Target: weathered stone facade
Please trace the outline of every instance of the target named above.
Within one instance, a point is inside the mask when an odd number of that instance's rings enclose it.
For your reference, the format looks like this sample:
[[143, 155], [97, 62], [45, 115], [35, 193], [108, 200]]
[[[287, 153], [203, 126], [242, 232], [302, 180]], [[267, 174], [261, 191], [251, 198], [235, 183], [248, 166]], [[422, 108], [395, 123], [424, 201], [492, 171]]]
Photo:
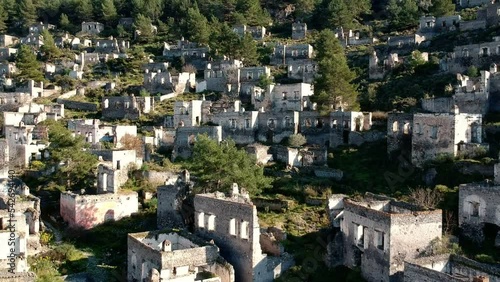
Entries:
[[183, 202], [192, 190], [194, 184], [190, 179], [189, 171], [185, 170], [178, 175], [172, 176], [165, 180], [164, 185], [158, 186], [157, 191], [158, 206], [157, 211], [157, 226], [159, 229], [168, 228], [177, 228], [186, 227], [184, 217], [188, 217], [189, 215], [183, 213]]
[[292, 39], [296, 40], [300, 40], [306, 38], [307, 34], [307, 25], [306, 23], [296, 22], [292, 24]]
[[154, 107], [154, 99], [151, 97], [136, 97], [133, 95], [129, 96], [109, 97], [103, 97], [102, 102], [102, 114], [103, 118], [112, 119], [126, 119], [135, 120], [139, 118], [142, 114], [146, 114], [150, 112]]
[[242, 37], [247, 33], [251, 35], [254, 40], [263, 40], [266, 34], [266, 28], [262, 26], [255, 26], [239, 25], [233, 27], [233, 31], [237, 34]]
[[405, 261], [404, 281], [407, 282], [461, 282], [465, 281], [482, 282], [500, 282], [500, 268], [490, 265], [477, 262], [461, 256], [445, 254], [440, 256], [426, 257], [409, 261]]
[[221, 126], [203, 126], [201, 127], [179, 127], [176, 129], [176, 133], [172, 155], [173, 160], [178, 157], [181, 157], [185, 159], [191, 156], [192, 152], [192, 148], [196, 140], [196, 136], [200, 134], [207, 134], [211, 138], [218, 142], [222, 141], [222, 130]]
[[[147, 232], [128, 234], [128, 268], [127, 281], [187, 281], [216, 282], [234, 282], [234, 272], [233, 267], [222, 259], [219, 254], [219, 248], [212, 243], [206, 242], [186, 232], [173, 232], [151, 231]], [[210, 274], [211, 278], [203, 278]]]
[[459, 188], [459, 214], [458, 216], [459, 226], [464, 224], [479, 225], [483, 223], [487, 223], [494, 224], [500, 227], [500, 186], [495, 186], [482, 183], [475, 183], [473, 184], [462, 184]]
[[266, 256], [262, 251], [260, 241], [260, 230], [256, 208], [250, 200], [248, 194], [240, 193], [238, 187], [233, 185], [233, 190], [230, 196], [227, 197], [222, 193], [217, 192], [213, 194], [201, 194], [195, 195], [194, 201], [195, 215], [195, 233], [206, 239], [212, 239], [219, 248], [222, 256], [235, 267], [235, 280], [244, 282], [251, 281], [256, 281], [263, 282], [272, 281], [288, 268], [293, 265], [293, 259], [287, 256], [275, 257]]
[[271, 65], [287, 65], [295, 61], [299, 61], [303, 60], [312, 59], [313, 57], [313, 51], [314, 51], [312, 46], [308, 44], [295, 44], [291, 45], [275, 45], [273, 53], [271, 57]]
[[343, 264], [349, 267], [360, 266], [363, 277], [369, 282], [382, 281], [403, 281], [404, 261], [415, 258], [426, 248], [431, 240], [442, 237], [442, 210], [424, 210], [416, 206], [394, 200], [383, 196], [367, 195], [363, 201], [354, 201], [346, 198], [341, 202], [337, 201], [337, 205], [330, 205], [337, 210], [343, 208], [343, 213], [336, 212], [333, 216], [340, 217], [340, 233], [343, 240]]
[[68, 223], [70, 227], [75, 228], [89, 229], [104, 222], [112, 220], [117, 220], [129, 216], [133, 213], [138, 212], [138, 193], [131, 191], [122, 191], [116, 194], [86, 195], [81, 195], [70, 192], [65, 192], [61, 193], [60, 202], [60, 214], [64, 221]]

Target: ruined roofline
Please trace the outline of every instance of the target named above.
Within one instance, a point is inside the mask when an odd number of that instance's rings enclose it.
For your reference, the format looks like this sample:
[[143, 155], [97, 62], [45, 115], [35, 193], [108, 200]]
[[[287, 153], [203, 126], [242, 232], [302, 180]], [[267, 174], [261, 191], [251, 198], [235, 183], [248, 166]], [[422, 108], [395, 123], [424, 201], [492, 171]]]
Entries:
[[459, 186], [459, 190], [475, 190], [479, 189], [498, 190], [499, 194], [500, 192], [500, 185], [495, 183], [491, 181], [492, 182], [480, 182], [461, 184]]
[[255, 206], [251, 200], [247, 191], [246, 191], [242, 188], [240, 189], [236, 183], [233, 183], [232, 188], [232, 190], [227, 194], [217, 191], [213, 193], [209, 193], [199, 194], [194, 197], [199, 197], [215, 199], [221, 200], [229, 202], [244, 204], [251, 206]]
[[115, 193], [93, 194], [82, 194], [76, 193], [72, 191], [67, 191], [61, 192], [61, 196], [76, 198], [83, 198], [89, 200], [93, 199], [106, 200], [121, 200], [121, 197], [128, 196], [137, 196], [138, 198], [138, 193], [134, 191], [128, 190], [124, 190], [120, 189]]
[[[128, 233], [128, 237], [149, 248], [152, 247], [142, 242], [143, 239], [147, 239], [155, 237], [161, 234], [166, 234], [168, 235], [172, 234], [176, 234], [180, 237], [182, 237], [190, 241], [195, 244], [199, 247], [212, 246], [216, 246], [215, 244], [204, 240], [189, 232], [184, 230], [178, 229], [163, 229], [159, 230], [146, 231], [135, 233]], [[184, 249], [179, 249], [180, 252]], [[177, 251], [176, 249], [172, 251]]]
[[[383, 195], [367, 192], [361, 200], [357, 200], [347, 197], [344, 198], [344, 203], [351, 206], [365, 209], [369, 211], [378, 212], [382, 214], [389, 215], [402, 215], [412, 213], [417, 213], [419, 214], [424, 213], [428, 213], [441, 212], [441, 209], [431, 209], [427, 208], [414, 204], [397, 200], [393, 198]], [[384, 211], [385, 206], [380, 210], [370, 207], [377, 204], [383, 204], [395, 207], [403, 210], [402, 212]]]

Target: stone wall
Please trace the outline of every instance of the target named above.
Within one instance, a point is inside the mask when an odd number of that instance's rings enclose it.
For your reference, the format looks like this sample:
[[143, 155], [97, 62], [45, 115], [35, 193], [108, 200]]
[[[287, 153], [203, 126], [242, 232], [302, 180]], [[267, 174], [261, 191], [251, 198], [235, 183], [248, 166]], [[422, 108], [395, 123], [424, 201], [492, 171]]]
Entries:
[[13, 274], [9, 272], [5, 271], [6, 272], [2, 271], [0, 273], [0, 282], [34, 282], [38, 279], [37, 278], [36, 274], [32, 272], [18, 272]]
[[98, 105], [94, 103], [88, 102], [82, 102], [65, 99], [59, 99], [56, 101], [60, 104], [62, 104], [68, 109], [72, 109], [84, 111], [98, 111]]
[[491, 223], [500, 226], [500, 215], [498, 212], [500, 209], [500, 186], [493, 186], [478, 184], [462, 184], [459, 188], [459, 213], [458, 218], [460, 226], [465, 223], [475, 224], [484, 223]]
[[272, 199], [265, 198], [259, 197], [254, 197], [252, 200], [254, 204], [258, 209], [274, 211], [281, 212], [285, 211], [292, 207], [292, 202], [288, 200]]
[[192, 152], [192, 148], [196, 140], [196, 136], [200, 134], [207, 134], [211, 138], [218, 142], [222, 141], [222, 130], [221, 126], [204, 126], [202, 127], [177, 127], [176, 133], [174, 147], [172, 154], [172, 159], [174, 160], [178, 157], [187, 158], [191, 156]]
[[441, 98], [434, 98], [422, 99], [421, 102], [421, 106], [424, 111], [426, 111], [436, 113], [449, 113], [453, 112], [454, 106], [455, 104], [452, 97], [443, 97]]
[[191, 191], [194, 183], [190, 181], [190, 177], [189, 172], [186, 170], [178, 175], [172, 175], [169, 179], [164, 182], [164, 185], [157, 187], [157, 194], [158, 203], [157, 214], [157, 224], [158, 228], [174, 228], [184, 227], [187, 216], [183, 217], [182, 209], [183, 202]]
[[387, 124], [387, 151], [390, 156], [394, 152], [399, 151], [406, 152], [410, 155], [411, 149], [411, 125], [413, 122], [413, 115], [405, 113], [393, 113], [388, 115]]
[[326, 167], [320, 167], [318, 168], [314, 168], [314, 174], [316, 177], [325, 178], [331, 178], [336, 180], [339, 181], [343, 178], [343, 172], [342, 170], [334, 169]]
[[88, 229], [109, 220], [118, 220], [124, 217], [130, 216], [133, 213], [138, 212], [138, 193], [128, 191], [127, 193], [94, 195], [78, 195], [71, 192], [67, 192], [61, 193], [60, 204], [60, 211], [61, 217], [71, 226], [69, 227]]
[[459, 27], [461, 31], [465, 31], [481, 29], [485, 29], [486, 27], [486, 21], [484, 20], [471, 20], [469, 21], [461, 21], [459, 25]]

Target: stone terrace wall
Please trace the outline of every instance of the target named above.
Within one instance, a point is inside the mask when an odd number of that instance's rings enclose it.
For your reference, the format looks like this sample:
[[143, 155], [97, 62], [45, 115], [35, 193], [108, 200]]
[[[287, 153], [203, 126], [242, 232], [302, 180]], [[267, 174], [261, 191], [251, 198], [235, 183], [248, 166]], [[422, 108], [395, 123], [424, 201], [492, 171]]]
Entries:
[[430, 269], [413, 263], [405, 262], [404, 269], [404, 282], [444, 282], [442, 281], [451, 282], [463, 282], [464, 280], [453, 277], [445, 273]]
[[68, 109], [72, 109], [84, 111], [98, 111], [98, 105], [94, 103], [88, 102], [82, 102], [64, 99], [57, 99], [58, 104], [62, 104]]

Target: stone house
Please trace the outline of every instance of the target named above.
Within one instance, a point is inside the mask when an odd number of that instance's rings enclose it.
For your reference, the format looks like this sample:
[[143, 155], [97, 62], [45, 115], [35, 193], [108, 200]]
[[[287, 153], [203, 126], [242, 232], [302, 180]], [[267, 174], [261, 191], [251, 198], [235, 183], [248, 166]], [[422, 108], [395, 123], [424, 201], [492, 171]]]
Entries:
[[293, 84], [271, 84], [264, 90], [258, 87], [254, 87], [252, 91], [251, 102], [255, 109], [263, 109], [266, 111], [302, 111], [306, 109], [312, 109], [312, 104], [309, 99], [313, 94], [313, 85], [306, 83], [297, 83]]
[[194, 196], [195, 224], [195, 234], [207, 240], [213, 240], [220, 249], [221, 256], [233, 266], [235, 271], [235, 281], [256, 281], [263, 282], [272, 281], [280, 275], [294, 264], [293, 259], [285, 253], [281, 253], [280, 256], [270, 256], [263, 253], [260, 240], [261, 231], [259, 226], [256, 207], [251, 201], [248, 195], [239, 189], [237, 185], [233, 184], [232, 192], [227, 196], [219, 192], [207, 194], [198, 194]]
[[312, 84], [316, 76], [318, 69], [317, 63], [311, 59], [304, 59], [306, 60], [293, 61], [288, 63], [287, 68], [287, 77], [290, 79]]
[[393, 47], [398, 47], [411, 46], [418, 45], [427, 39], [426, 38], [425, 36], [420, 34], [414, 34], [412, 35], [395, 36], [387, 38], [387, 45]]
[[500, 210], [500, 186], [491, 185], [484, 183], [474, 183], [470, 184], [463, 184], [459, 186], [459, 213], [458, 218], [460, 227], [464, 224], [479, 225], [486, 223], [493, 224], [500, 227], [500, 215], [498, 211]]
[[0, 49], [0, 61], [6, 61], [13, 58], [17, 53], [18, 49], [17, 48], [13, 48], [3, 47], [1, 48]]
[[431, 16], [422, 16], [419, 21], [419, 26], [418, 33], [422, 34], [426, 34], [426, 36], [432, 36], [432, 34], [456, 30], [459, 26], [461, 19], [460, 15], [453, 15], [449, 16], [437, 17]]
[[294, 61], [298, 61], [302, 60], [311, 59], [313, 58], [313, 51], [314, 53], [313, 47], [309, 44], [303, 44], [283, 45], [279, 44], [274, 47], [273, 53], [271, 56], [271, 65], [288, 65]]
[[238, 106], [232, 111], [227, 111], [218, 113], [213, 115], [209, 117], [209, 121], [222, 127], [222, 137], [224, 140], [230, 138], [237, 144], [249, 144], [254, 142], [258, 124], [258, 120], [259, 114], [257, 111], [246, 111]]
[[142, 159], [137, 157], [137, 152], [133, 150], [117, 149], [119, 150], [92, 150], [91, 153], [98, 156], [99, 160], [97, 180], [97, 194], [108, 193], [118, 193], [119, 189], [128, 179], [128, 173], [131, 169], [140, 167], [142, 164]]
[[41, 35], [37, 33], [30, 33], [25, 37], [21, 38], [21, 44], [27, 45], [35, 48], [39, 48], [44, 44], [42, 35]]
[[[11, 201], [8, 195], [7, 190], [10, 184], [6, 176], [0, 181], [0, 241], [7, 245], [7, 241], [12, 241], [16, 244], [11, 246], [14, 250], [12, 257], [10, 247], [0, 248], [0, 274], [2, 278], [7, 276], [7, 280], [12, 277], [26, 277], [26, 280], [22, 279], [18, 281], [34, 281], [34, 277], [33, 273], [29, 272], [29, 266], [27, 260], [28, 256], [33, 256], [41, 251], [39, 230], [40, 232], [40, 199], [34, 196], [29, 194], [29, 189], [23, 182], [18, 179], [13, 179], [13, 184], [16, 189], [15, 202], [12, 208], [13, 214], [9, 212], [9, 205]], [[14, 273], [10, 278], [7, 273], [8, 269], [13, 269]]]
[[263, 40], [266, 34], [266, 28], [262, 26], [255, 26], [239, 25], [233, 27], [233, 31], [241, 37], [243, 37], [247, 32], [251, 35], [254, 40]]
[[90, 229], [97, 225], [107, 221], [119, 220], [124, 217], [127, 217], [134, 213], [138, 212], [138, 196], [137, 192], [129, 191], [120, 191], [115, 194], [110, 193], [98, 195], [94, 195], [76, 194], [70, 191], [61, 192], [60, 203], [60, 214], [64, 221], [68, 223], [69, 227], [74, 228]]
[[205, 69], [208, 58], [209, 47], [199, 45], [198, 43], [188, 41], [181, 38], [181, 40], [178, 40], [176, 45], [171, 45], [167, 43], [164, 43], [163, 56], [169, 59], [177, 58], [182, 57], [185, 59], [185, 62], [191, 64], [196, 67], [197, 70], [201, 70]]
[[458, 84], [454, 87], [455, 94], [451, 97], [432, 98], [422, 99], [422, 109], [429, 112], [442, 113], [448, 112], [452, 114], [457, 106], [461, 112], [475, 114], [485, 114], [488, 112], [490, 104], [490, 85], [492, 80], [489, 78], [496, 74], [496, 69], [492, 67], [492, 72], [486, 71], [481, 71], [481, 76], [478, 78], [471, 78], [465, 75], [457, 74], [457, 78]]
[[453, 52], [441, 61], [441, 66], [442, 70], [456, 73], [461, 72], [465, 72], [471, 66], [477, 66], [481, 68], [485, 66], [490, 66], [492, 62], [495, 62], [500, 54], [500, 36], [495, 36], [491, 42], [485, 42], [483, 43], [455, 46]]
[[257, 66], [255, 67], [244, 67], [240, 68], [239, 76], [240, 88], [239, 93], [244, 96], [248, 97], [249, 101], [251, 94], [251, 88], [259, 83], [262, 76], [269, 78], [271, 75], [271, 71], [269, 67], [265, 66]]
[[17, 69], [15, 65], [15, 63], [0, 63], [0, 76], [10, 77], [14, 75], [17, 71]]
[[239, 93], [240, 70], [243, 66], [242, 62], [238, 60], [220, 60], [222, 61], [211, 62], [207, 63], [207, 65], [204, 71], [204, 80], [206, 86], [202, 88], [197, 85], [197, 92], [201, 92], [206, 90], [213, 91], [231, 93]]
[[488, 4], [485, 8], [477, 10], [477, 19], [485, 21], [486, 26], [490, 27], [491, 26], [495, 26], [499, 24], [500, 22], [500, 4], [499, 2], [493, 3], [493, 1], [488, 1], [487, 0]]
[[179, 101], [174, 102], [174, 110], [173, 123], [175, 128], [182, 126], [189, 127], [196, 126], [200, 126], [204, 121], [202, 111], [203, 105], [206, 104], [204, 100], [193, 100], [189, 102]]
[[456, 156], [460, 154], [468, 154], [480, 147], [488, 146], [482, 143], [482, 115], [476, 114], [456, 113], [436, 113], [430, 114], [426, 113], [408, 114], [390, 114], [388, 120], [387, 138], [388, 142], [388, 154], [398, 151], [411, 155], [411, 162], [415, 165], [422, 165], [425, 161], [433, 159], [440, 155], [445, 154]]
[[[175, 232], [150, 231], [138, 233], [128, 234], [127, 244], [128, 246], [128, 262], [127, 281], [181, 281], [230, 282], [234, 282], [234, 272], [233, 267], [226, 262], [220, 256], [218, 247], [212, 243], [206, 242], [187, 232]], [[208, 276], [212, 278], [204, 278]]]
[[150, 62], [143, 65], [142, 66], [141, 68], [145, 73], [146, 71], [151, 72], [155, 72], [159, 71], [163, 72], [167, 72], [169, 71], [170, 63], [166, 62], [153, 62], [151, 59]]
[[119, 40], [115, 38], [111, 37], [108, 39], [96, 39], [94, 43], [94, 48], [95, 48], [94, 52], [99, 53], [109, 54], [110, 53], [125, 53], [130, 47], [130, 42], [125, 40]]
[[101, 62], [101, 58], [99, 54], [97, 53], [91, 53], [83, 52], [79, 54], [81, 55], [75, 55], [76, 59], [77, 57], [76, 61], [82, 65], [82, 66], [87, 65], [91, 66], [97, 64]]
[[0, 47], [8, 47], [16, 44], [19, 42], [19, 38], [9, 35], [4, 34], [0, 35]]
[[97, 22], [82, 22], [81, 27], [81, 33], [86, 34], [93, 35], [97, 35], [104, 30], [104, 24]]
[[112, 142], [116, 148], [122, 147], [121, 140], [125, 135], [137, 136], [137, 126], [133, 125], [109, 125], [101, 124], [101, 121], [98, 119], [73, 119], [68, 121], [68, 129], [73, 132], [73, 135], [78, 135], [84, 137], [85, 141], [89, 143], [95, 147], [101, 142]]
[[151, 93], [174, 93], [181, 94], [187, 92], [191, 89], [195, 87], [196, 83], [196, 73], [183, 72], [173, 75], [167, 71], [168, 72], [162, 72], [160, 69], [155, 72], [150, 72], [147, 69], [144, 74], [144, 80], [143, 87]]
[[458, 282], [466, 281], [479, 282], [496, 282], [500, 281], [500, 268], [491, 264], [480, 263], [462, 256], [446, 254], [444, 255], [425, 257], [409, 261], [405, 261], [404, 282], [419, 282], [423, 281], [428, 282], [439, 282], [443, 281]]
[[[442, 210], [425, 210], [419, 207], [383, 196], [368, 194], [362, 200], [356, 201], [345, 197], [335, 208], [340, 208], [341, 212], [337, 214], [335, 220], [339, 222], [340, 230], [337, 236], [341, 238], [342, 246], [335, 246], [342, 254], [340, 259], [332, 264], [341, 263], [348, 267], [360, 267], [362, 275], [368, 282], [391, 281], [403, 281], [404, 261], [416, 258], [421, 254], [433, 239], [442, 237]], [[334, 255], [329, 247], [329, 256]]]
[[315, 147], [295, 148], [291, 148], [284, 146], [276, 146], [271, 149], [272, 155], [273, 160], [281, 162], [286, 164], [289, 168], [296, 167], [319, 166], [326, 166], [327, 156], [327, 151], [326, 147]]
[[55, 25], [49, 24], [45, 24], [41, 22], [37, 23], [37, 24], [30, 26], [28, 31], [31, 35], [31, 33], [36, 34], [41, 34], [43, 30], [53, 30], [57, 27]]
[[375, 50], [370, 56], [369, 61], [369, 79], [383, 79], [387, 73], [402, 62], [399, 58], [398, 53], [392, 53], [387, 56], [387, 58], [382, 61], [379, 58]]
[[153, 97], [136, 97], [133, 95], [129, 96], [118, 96], [110, 97], [112, 96], [103, 97], [102, 102], [102, 114], [103, 118], [112, 119], [127, 119], [134, 120], [138, 119], [141, 115], [149, 113], [153, 110], [154, 106], [154, 101]]
[[292, 23], [292, 39], [296, 40], [300, 40], [306, 38], [307, 32], [307, 24], [305, 23], [301, 23], [300, 21], [298, 22]]
[[377, 39], [373, 37], [368, 37], [360, 38], [360, 33], [356, 31], [350, 30], [346, 32], [343, 31], [345, 30], [341, 27], [335, 30], [335, 37], [339, 39], [340, 43], [345, 47], [349, 46], [366, 45], [373, 44], [379, 41]]
[[343, 110], [339, 110], [330, 113], [330, 126], [331, 130], [329, 144], [331, 148], [334, 148], [341, 145], [351, 145], [355, 142], [356, 144], [354, 135], [363, 131], [367, 131], [371, 129], [372, 121], [371, 119], [372, 115], [371, 113], [355, 112], [351, 111], [345, 112]]

